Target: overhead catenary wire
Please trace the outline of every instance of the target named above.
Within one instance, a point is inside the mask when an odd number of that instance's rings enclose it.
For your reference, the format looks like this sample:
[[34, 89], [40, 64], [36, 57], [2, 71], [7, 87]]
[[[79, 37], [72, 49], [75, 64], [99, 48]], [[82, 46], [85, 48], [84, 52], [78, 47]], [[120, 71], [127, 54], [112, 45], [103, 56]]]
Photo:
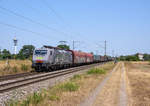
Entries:
[[32, 31], [28, 29], [19, 27], [14, 25], [9, 24], [2, 22], [0, 22], [0, 24], [5, 26], [9, 27], [23, 31], [32, 33], [36, 35], [45, 36], [44, 34]]
[[[56, 11], [46, 0], [39, 0], [52, 12], [53, 12], [60, 21], [66, 25], [64, 26], [67, 26], [70, 30], [72, 28], [70, 24], [66, 23], [63, 17], [57, 12]], [[81, 34], [77, 32], [75, 35], [79, 35]], [[70, 31], [73, 32], [75, 31]]]
[[50, 10], [62, 21], [64, 21], [64, 20], [61, 15], [56, 12], [52, 7], [49, 3], [48, 5], [48, 2], [45, 0], [41, 0], [42, 3]]
[[1, 9], [10, 13], [16, 16], [21, 18], [30, 22], [41, 26], [51, 30], [62, 34], [65, 35], [69, 36], [69, 35], [63, 32], [49, 26], [36, 21], [35, 21], [32, 19], [28, 17], [24, 16], [20, 14], [10, 10], [1, 6], [0, 5], [0, 9]]

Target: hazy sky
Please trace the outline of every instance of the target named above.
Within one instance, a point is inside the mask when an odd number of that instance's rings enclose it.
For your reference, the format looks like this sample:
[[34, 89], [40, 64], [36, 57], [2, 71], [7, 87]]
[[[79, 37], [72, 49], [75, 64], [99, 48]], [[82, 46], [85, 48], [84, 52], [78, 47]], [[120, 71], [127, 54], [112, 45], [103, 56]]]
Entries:
[[37, 47], [41, 47], [43, 45], [49, 45], [56, 46], [60, 40], [64, 40], [68, 42], [72, 47], [72, 40], [78, 41], [75, 44], [76, 50], [80, 50], [89, 52], [91, 51], [96, 52], [103, 54], [104, 50], [102, 46], [104, 46], [104, 40], [107, 40], [107, 52], [111, 55], [113, 50], [116, 52], [114, 53], [119, 55], [126, 54], [133, 54], [138, 52], [145, 53], [150, 53], [150, 48], [149, 44], [150, 38], [150, 0], [0, 0], [0, 46], [2, 49], [6, 48], [13, 52], [13, 43], [12, 39], [15, 37], [19, 40], [18, 45], [18, 50], [24, 45], [32, 44]]

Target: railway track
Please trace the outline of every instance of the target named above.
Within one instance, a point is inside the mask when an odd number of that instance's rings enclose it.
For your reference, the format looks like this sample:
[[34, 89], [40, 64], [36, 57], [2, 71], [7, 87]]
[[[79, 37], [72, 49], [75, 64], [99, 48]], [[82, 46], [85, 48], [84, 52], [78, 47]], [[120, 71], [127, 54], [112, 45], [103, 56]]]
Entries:
[[13, 79], [17, 78], [24, 77], [32, 75], [36, 75], [38, 73], [36, 72], [28, 72], [24, 73], [14, 74], [10, 75], [0, 76], [0, 82]]
[[49, 79], [57, 77], [68, 74], [82, 70], [87, 69], [101, 64], [103, 63], [98, 63], [96, 64], [88, 65], [77, 67], [66, 69], [60, 71], [60, 70], [53, 72], [43, 73], [37, 74], [37, 73], [34, 75], [25, 74], [25, 76], [21, 75], [24, 77], [18, 77], [17, 75], [16, 79], [14, 79], [15, 77], [16, 76], [12, 77], [10, 77], [11, 80], [11, 78], [14, 80], [5, 81], [0, 82], [0, 93], [3, 93], [17, 88], [31, 84], [38, 82], [39, 82]]

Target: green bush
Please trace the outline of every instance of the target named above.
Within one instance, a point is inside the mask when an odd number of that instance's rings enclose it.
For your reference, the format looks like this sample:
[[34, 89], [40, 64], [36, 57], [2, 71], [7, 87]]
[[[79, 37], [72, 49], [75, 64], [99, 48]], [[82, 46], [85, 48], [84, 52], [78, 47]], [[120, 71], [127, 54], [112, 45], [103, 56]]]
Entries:
[[26, 71], [28, 70], [28, 66], [24, 64], [21, 64], [21, 70]]
[[67, 83], [60, 85], [59, 88], [64, 91], [74, 91], [78, 90], [79, 86], [78, 84], [71, 82], [67, 82]]
[[97, 68], [93, 68], [86, 73], [88, 74], [105, 74], [107, 72], [105, 70]]

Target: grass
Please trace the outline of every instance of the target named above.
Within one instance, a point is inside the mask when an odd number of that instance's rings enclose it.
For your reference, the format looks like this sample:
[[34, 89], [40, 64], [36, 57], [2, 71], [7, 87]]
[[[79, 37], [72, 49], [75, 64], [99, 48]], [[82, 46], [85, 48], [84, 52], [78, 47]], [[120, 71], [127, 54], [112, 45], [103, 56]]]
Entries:
[[59, 86], [59, 88], [63, 91], [71, 91], [69, 92], [73, 91], [77, 91], [79, 87], [79, 85], [75, 83], [70, 81], [70, 82], [65, 83]]
[[21, 64], [21, 70], [23, 71], [27, 71], [28, 70], [28, 66], [24, 64]]
[[36, 105], [36, 104], [40, 103], [43, 99], [43, 97], [41, 93], [34, 93], [33, 96], [32, 95], [30, 99], [29, 97], [29, 103], [31, 100], [32, 103]]
[[71, 79], [72, 81], [81, 79], [81, 75], [74, 75]]
[[105, 74], [107, 72], [103, 69], [95, 68], [90, 69], [87, 73], [88, 74], [97, 74], [95, 75], [101, 74]]
[[50, 95], [48, 96], [49, 100], [53, 101], [57, 101], [60, 100], [59, 95], [58, 97], [55, 93], [55, 95]]
[[[54, 86], [46, 90], [44, 89], [39, 93], [35, 93], [29, 96], [24, 100], [23, 100], [16, 102], [10, 103], [12, 104], [18, 104], [14, 106], [40, 106], [46, 105], [44, 106], [48, 105], [58, 102], [62, 101], [63, 98], [61, 97], [65, 97], [63, 95], [65, 94], [69, 97], [68, 95], [72, 95], [77, 94], [77, 93], [82, 91], [83, 89], [84, 88], [85, 90], [85, 87], [82, 86], [84, 86], [88, 84], [88, 80], [90, 84], [91, 83], [95, 83], [92, 81], [98, 81], [99, 79], [92, 75], [99, 75], [104, 74], [109, 70], [105, 70], [104, 71], [105, 67], [111, 66], [112, 68], [112, 64], [108, 65], [104, 65], [104, 67], [98, 68], [94, 68], [88, 71], [87, 73], [79, 75], [75, 75], [71, 78], [69, 79], [71, 80], [68, 80], [62, 83], [57, 84]], [[89, 85], [86, 87], [88, 89]], [[77, 95], [74, 97], [78, 97]], [[100, 75], [99, 77], [101, 77]], [[11, 105], [13, 106], [15, 105]]]
[[9, 60], [9, 64], [8, 65], [6, 60], [1, 60], [0, 63], [0, 76], [5, 75], [7, 75], [19, 73], [28, 72], [32, 70], [31, 66], [32, 62], [29, 60]]
[[15, 65], [12, 69], [14, 73], [17, 73], [18, 71], [18, 67], [16, 66]]
[[55, 101], [59, 101], [60, 99], [60, 95], [64, 92], [73, 92], [78, 90], [79, 86], [79, 85], [72, 81], [69, 81], [67, 82], [55, 85], [54, 87], [48, 90], [43, 90], [43, 92], [39, 93], [35, 93], [32, 95], [27, 97], [26, 100], [20, 101], [17, 102], [13, 101], [8, 102], [6, 106], [31, 106], [29, 105], [33, 106], [31, 105], [36, 106], [40, 104], [40, 103], [45, 101], [46, 100]]

